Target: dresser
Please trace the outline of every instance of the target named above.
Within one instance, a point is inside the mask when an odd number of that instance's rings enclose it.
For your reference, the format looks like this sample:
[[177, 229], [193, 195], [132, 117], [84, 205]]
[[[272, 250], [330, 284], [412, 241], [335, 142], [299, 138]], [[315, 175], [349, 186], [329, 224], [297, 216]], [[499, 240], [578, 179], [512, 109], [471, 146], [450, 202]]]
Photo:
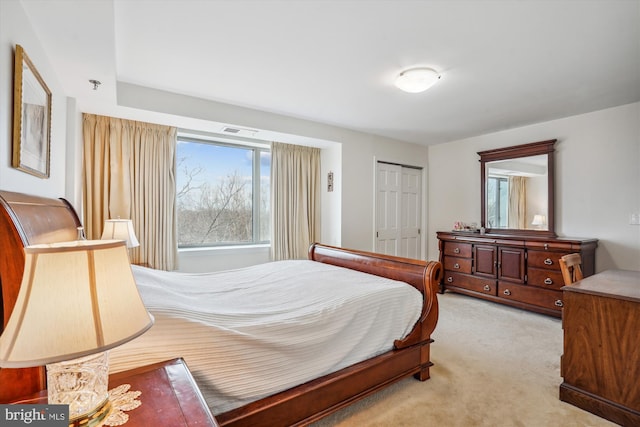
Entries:
[[585, 277], [594, 274], [597, 239], [579, 239], [510, 234], [506, 235], [465, 232], [438, 232], [437, 237], [439, 241], [440, 261], [444, 267], [444, 273], [440, 288], [440, 292], [451, 291], [561, 318], [563, 303], [563, 294], [561, 289], [564, 285], [558, 259], [564, 255], [571, 253], [580, 253], [582, 258], [582, 266]]
[[561, 362], [561, 374], [564, 380], [560, 387], [560, 399], [623, 426], [640, 426], [640, 307], [640, 271], [607, 270], [563, 288], [565, 305], [563, 313], [564, 347]]

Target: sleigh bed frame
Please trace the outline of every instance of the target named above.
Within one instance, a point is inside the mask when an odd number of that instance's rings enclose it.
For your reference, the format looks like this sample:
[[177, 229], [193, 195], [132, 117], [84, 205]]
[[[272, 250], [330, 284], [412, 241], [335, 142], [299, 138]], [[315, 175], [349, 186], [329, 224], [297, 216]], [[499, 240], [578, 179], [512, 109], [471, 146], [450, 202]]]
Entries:
[[[357, 401], [399, 380], [412, 375], [422, 381], [429, 379], [431, 335], [435, 329], [438, 317], [437, 287], [442, 271], [441, 263], [433, 261], [423, 261], [315, 244], [309, 248], [309, 258], [314, 261], [331, 264], [406, 282], [420, 291], [424, 297], [421, 317], [412, 330], [404, 339], [395, 341], [393, 350], [306, 383], [215, 416], [220, 426], [283, 426], [306, 425]], [[53, 199], [0, 190], [0, 317], [2, 321], [2, 330], [7, 323], [16, 300], [22, 277], [25, 259], [24, 246], [73, 240], [77, 239], [77, 227], [82, 225], [73, 207], [65, 199]], [[47, 388], [44, 367], [22, 369], [0, 369], [0, 404]]]

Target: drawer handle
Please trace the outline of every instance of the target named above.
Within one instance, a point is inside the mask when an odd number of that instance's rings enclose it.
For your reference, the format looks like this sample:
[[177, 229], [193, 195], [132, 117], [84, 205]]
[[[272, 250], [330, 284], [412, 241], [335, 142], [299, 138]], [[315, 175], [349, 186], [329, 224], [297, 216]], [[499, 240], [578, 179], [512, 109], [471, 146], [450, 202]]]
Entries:
[[453, 279], [450, 275], [447, 279], [448, 284], [449, 283], [452, 283], [453, 281]]
[[511, 295], [511, 291], [509, 289], [505, 289], [503, 292], [503, 294], [508, 296]]
[[454, 253], [459, 254], [460, 252], [460, 250], [457, 246], [454, 250]]
[[553, 263], [553, 261], [549, 258], [548, 258], [544, 260], [544, 264], [547, 265], [552, 265]]
[[562, 300], [556, 300], [555, 303], [556, 306], [559, 307], [563, 307], [563, 303]]
[[490, 291], [491, 289], [492, 288], [488, 285], [484, 285], [484, 288], [483, 286], [484, 291]]
[[456, 269], [459, 269], [460, 267], [461, 266], [457, 263], [455, 263], [453, 267]]
[[544, 284], [548, 285], [552, 285], [553, 284], [553, 280], [549, 278], [547, 278], [544, 280]]

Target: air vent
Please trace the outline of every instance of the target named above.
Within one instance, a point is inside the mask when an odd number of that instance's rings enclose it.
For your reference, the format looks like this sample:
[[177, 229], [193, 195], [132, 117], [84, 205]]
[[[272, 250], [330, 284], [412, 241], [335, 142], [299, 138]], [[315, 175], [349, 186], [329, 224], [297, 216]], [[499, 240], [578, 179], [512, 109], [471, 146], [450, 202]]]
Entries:
[[251, 137], [255, 136], [256, 133], [258, 133], [258, 130], [242, 128], [236, 127], [226, 126], [222, 128], [222, 132], [225, 133], [234, 135], [239, 136]]

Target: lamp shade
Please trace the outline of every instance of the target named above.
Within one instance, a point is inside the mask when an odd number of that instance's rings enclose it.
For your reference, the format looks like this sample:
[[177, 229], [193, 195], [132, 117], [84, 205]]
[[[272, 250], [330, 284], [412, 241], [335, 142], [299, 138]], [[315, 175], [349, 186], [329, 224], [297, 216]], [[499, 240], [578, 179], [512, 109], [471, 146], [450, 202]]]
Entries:
[[540, 226], [545, 225], [546, 221], [546, 217], [545, 216], [540, 214], [535, 214], [533, 220], [531, 224], [533, 225]]
[[147, 311], [138, 292], [131, 268], [125, 243], [118, 240], [82, 240], [70, 242], [29, 246], [25, 248], [25, 265], [23, 278], [14, 309], [3, 333], [0, 337], [0, 367], [14, 368], [36, 366], [72, 359], [104, 351], [122, 344], [140, 335], [152, 326], [153, 318]]
[[413, 93], [417, 93], [422, 92], [428, 89], [440, 79], [440, 75], [433, 69], [420, 67], [421, 68], [414, 68], [406, 70], [400, 73], [396, 79], [395, 84], [398, 88], [406, 92]]
[[139, 243], [134, 231], [132, 221], [129, 219], [109, 219], [105, 221], [103, 232], [101, 238], [102, 239], [125, 240], [127, 248], [139, 247]]

